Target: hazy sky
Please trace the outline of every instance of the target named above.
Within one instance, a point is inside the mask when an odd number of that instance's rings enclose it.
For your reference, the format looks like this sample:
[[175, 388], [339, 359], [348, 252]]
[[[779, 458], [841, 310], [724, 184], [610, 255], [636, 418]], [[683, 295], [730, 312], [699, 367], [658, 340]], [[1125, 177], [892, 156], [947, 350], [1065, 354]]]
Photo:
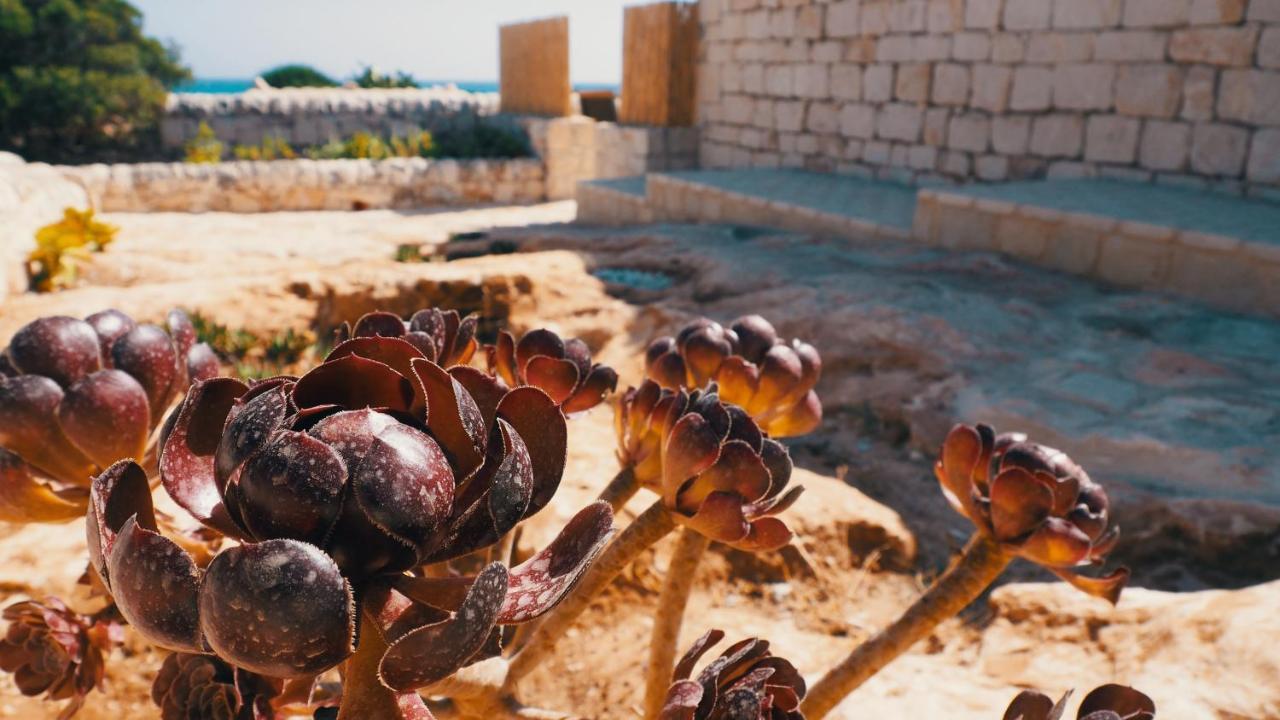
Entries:
[[144, 13], [146, 33], [179, 43], [185, 61], [199, 78], [249, 78], [268, 68], [288, 62], [307, 62], [336, 77], [348, 77], [369, 63], [386, 72], [404, 69], [420, 79], [485, 81], [498, 79], [498, 25], [511, 22], [565, 14], [570, 16], [572, 79], [574, 83], [620, 82], [623, 6], [638, 3], [624, 0], [203, 0], [132, 0]]

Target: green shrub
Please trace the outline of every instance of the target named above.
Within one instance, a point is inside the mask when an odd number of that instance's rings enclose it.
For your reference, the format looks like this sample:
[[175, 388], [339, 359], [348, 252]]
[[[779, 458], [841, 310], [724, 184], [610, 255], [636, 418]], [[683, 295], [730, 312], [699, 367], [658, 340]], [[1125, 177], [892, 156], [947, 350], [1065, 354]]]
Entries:
[[168, 90], [191, 76], [178, 61], [177, 50], [143, 35], [140, 11], [124, 0], [0, 0], [0, 149], [14, 151], [30, 160], [68, 162], [119, 158], [156, 145], [158, 125]]
[[519, 130], [482, 121], [468, 128], [443, 132], [436, 135], [435, 157], [464, 158], [509, 158], [526, 157], [533, 154], [526, 134]]
[[394, 76], [383, 74], [371, 66], [367, 66], [354, 79], [355, 84], [362, 88], [418, 88], [418, 82], [411, 74], [400, 71], [396, 72]]
[[274, 88], [295, 87], [336, 87], [338, 83], [323, 73], [309, 66], [301, 64], [289, 64], [274, 68], [263, 73], [261, 77], [269, 85]]

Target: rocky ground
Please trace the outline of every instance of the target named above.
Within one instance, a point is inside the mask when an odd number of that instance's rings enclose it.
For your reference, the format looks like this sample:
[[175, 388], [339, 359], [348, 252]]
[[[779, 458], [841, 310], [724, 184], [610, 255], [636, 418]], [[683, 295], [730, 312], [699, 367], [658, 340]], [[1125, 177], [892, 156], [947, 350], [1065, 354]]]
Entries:
[[[1109, 682], [1131, 682], [1154, 696], [1164, 719], [1279, 718], [1280, 554], [1280, 381], [1280, 326], [1145, 295], [1110, 293], [1077, 279], [1035, 271], [988, 256], [951, 255], [900, 247], [824, 242], [744, 228], [650, 228], [608, 232], [563, 226], [521, 227], [570, 219], [572, 203], [540, 206], [422, 214], [114, 215], [122, 236], [84, 275], [86, 286], [50, 296], [10, 298], [0, 313], [0, 339], [41, 313], [85, 314], [109, 305], [152, 319], [172, 305], [196, 310], [226, 325], [270, 334], [289, 328], [323, 331], [376, 306], [403, 312], [431, 303], [483, 311], [521, 330], [541, 324], [584, 339], [630, 383], [640, 379], [639, 354], [647, 340], [702, 312], [724, 321], [746, 312], [762, 312], [786, 334], [810, 339], [824, 354], [823, 395], [827, 421], [819, 432], [791, 443], [807, 493], [790, 513], [799, 551], [758, 559], [716, 551], [703, 564], [684, 630], [684, 643], [714, 626], [735, 637], [765, 634], [812, 679], [916, 596], [965, 538], [966, 524], [946, 508], [929, 473], [930, 455], [954, 419], [993, 421], [1063, 446], [1113, 489], [1126, 538], [1117, 554], [1135, 568], [1135, 583], [1115, 610], [1018, 563], [1000, 587], [846, 700], [839, 717], [997, 718], [1020, 687], [1037, 687], [1052, 693]], [[592, 718], [639, 718], [644, 644], [668, 547], [661, 546], [626, 575], [587, 616], [591, 630], [572, 632], [555, 660], [529, 678], [525, 700]], [[84, 562], [81, 524], [62, 527], [0, 528], [0, 603], [28, 595], [72, 595]], [[528, 525], [520, 545], [532, 549], [614, 474], [610, 409], [601, 407], [571, 424], [571, 463], [557, 501]], [[108, 689], [81, 714], [85, 718], [154, 717], [146, 693], [159, 657], [133, 640], [110, 664]], [[604, 283], [592, 271], [623, 268], [660, 273], [675, 282], [659, 290]], [[54, 717], [56, 711], [19, 696], [6, 676], [0, 683], [0, 717]], [[394, 263], [397, 246], [419, 244], [427, 257], [478, 257], [422, 263]], [[449, 233], [512, 225], [480, 239], [445, 243]], [[650, 498], [640, 497], [626, 511], [637, 513]]]

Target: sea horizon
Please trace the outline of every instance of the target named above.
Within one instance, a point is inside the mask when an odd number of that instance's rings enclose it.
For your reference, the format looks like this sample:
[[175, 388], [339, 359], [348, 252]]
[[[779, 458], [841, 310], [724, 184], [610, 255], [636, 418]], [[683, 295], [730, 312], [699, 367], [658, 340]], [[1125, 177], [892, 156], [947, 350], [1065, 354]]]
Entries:
[[[253, 78], [197, 78], [191, 82], [182, 84], [175, 88], [173, 92], [184, 93], [233, 94], [244, 92], [253, 87]], [[422, 88], [449, 85], [453, 85], [464, 91], [476, 93], [495, 93], [499, 91], [499, 83], [495, 80], [490, 81], [446, 80], [422, 80], [417, 85]], [[618, 84], [602, 83], [576, 83], [573, 90], [611, 90], [617, 93], [620, 89]]]

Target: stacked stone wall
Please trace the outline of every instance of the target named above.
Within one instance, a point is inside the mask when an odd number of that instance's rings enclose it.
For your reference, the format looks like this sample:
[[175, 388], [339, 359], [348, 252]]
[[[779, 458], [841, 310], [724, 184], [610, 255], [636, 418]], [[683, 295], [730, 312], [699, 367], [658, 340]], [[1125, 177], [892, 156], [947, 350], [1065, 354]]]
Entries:
[[701, 0], [702, 43], [699, 65], [700, 158], [705, 167], [800, 167], [911, 181], [1103, 176], [1217, 188], [1275, 198], [1280, 195], [1280, 0]]

